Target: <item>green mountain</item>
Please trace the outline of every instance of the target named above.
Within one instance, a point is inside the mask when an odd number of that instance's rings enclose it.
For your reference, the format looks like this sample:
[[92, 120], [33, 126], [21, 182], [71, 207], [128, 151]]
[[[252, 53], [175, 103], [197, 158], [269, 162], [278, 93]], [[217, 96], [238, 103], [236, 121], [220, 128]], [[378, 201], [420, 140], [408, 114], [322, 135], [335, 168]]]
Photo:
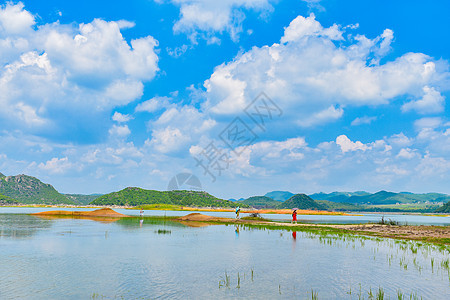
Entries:
[[89, 195], [77, 194], [64, 194], [65, 196], [78, 205], [87, 205], [99, 197], [103, 195], [101, 194], [93, 194]]
[[0, 178], [7, 177], [5, 175], [0, 172]]
[[296, 208], [300, 209], [317, 210], [326, 210], [326, 207], [318, 203], [305, 194], [296, 194], [294, 195], [284, 202], [280, 204], [278, 208], [290, 208], [288, 209]]
[[445, 213], [450, 213], [450, 202], [445, 203], [442, 207], [440, 207], [434, 212]]
[[281, 203], [278, 201], [276, 201], [266, 196], [253, 196], [239, 202], [248, 205], [255, 208], [275, 208]]
[[353, 196], [347, 199], [345, 202], [356, 204], [386, 205], [391, 204], [397, 204], [395, 203], [405, 204], [433, 202], [447, 202], [450, 200], [450, 196], [444, 194], [432, 193], [423, 194], [401, 193], [396, 193], [384, 191], [381, 191], [376, 193], [363, 196]]
[[11, 198], [15, 199], [21, 203], [28, 204], [74, 204], [76, 203], [65, 196], [59, 193], [49, 184], [42, 183], [41, 181], [33, 177], [25, 175], [18, 175], [16, 176], [7, 176], [0, 179], [0, 194], [11, 197]]
[[15, 200], [10, 197], [0, 194], [0, 206], [7, 205], [14, 205], [19, 204], [18, 201]]
[[286, 191], [274, 191], [267, 193], [263, 196], [271, 198], [276, 201], [280, 201], [283, 202], [287, 200], [294, 195], [293, 193]]
[[147, 190], [135, 187], [129, 187], [120, 191], [107, 194], [99, 197], [90, 203], [94, 205], [109, 205], [132, 206], [137, 206], [147, 204], [168, 204], [186, 206], [209, 207], [235, 207], [239, 206], [246, 207], [248, 206], [239, 202], [234, 202], [217, 198], [203, 191], [188, 191], [184, 190], [164, 191]]
[[342, 192], [322, 193], [317, 193], [309, 195], [312, 199], [317, 200], [326, 200], [334, 202], [348, 202], [348, 198], [352, 197], [353, 196], [362, 196], [369, 195], [371, 194], [363, 191], [358, 191], [356, 192]]
[[416, 204], [423, 203], [421, 204], [445, 202], [450, 201], [450, 196], [443, 194], [436, 193], [416, 194], [408, 192], [395, 193], [391, 192], [382, 191], [372, 194], [360, 191], [361, 192], [335, 192], [327, 194], [328, 193], [318, 193], [310, 195], [311, 198], [315, 200], [327, 200], [333, 202], [341, 203], [364, 204], [376, 205], [403, 204]]
[[317, 203], [323, 206], [328, 210], [333, 211], [360, 211], [364, 210], [364, 206], [349, 203], [341, 202], [335, 202], [327, 200], [315, 200]]

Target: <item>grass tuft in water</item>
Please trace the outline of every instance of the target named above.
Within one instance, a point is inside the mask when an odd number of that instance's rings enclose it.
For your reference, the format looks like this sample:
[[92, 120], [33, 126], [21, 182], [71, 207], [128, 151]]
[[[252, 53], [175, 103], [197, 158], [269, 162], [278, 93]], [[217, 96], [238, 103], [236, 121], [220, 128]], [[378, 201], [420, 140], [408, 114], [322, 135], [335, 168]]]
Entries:
[[383, 288], [379, 287], [378, 291], [376, 295], [376, 298], [375, 299], [379, 300], [383, 300], [384, 298], [384, 292]]
[[311, 290], [311, 298], [312, 300], [316, 300], [320, 299], [318, 297], [318, 292], [317, 292], [312, 289]]

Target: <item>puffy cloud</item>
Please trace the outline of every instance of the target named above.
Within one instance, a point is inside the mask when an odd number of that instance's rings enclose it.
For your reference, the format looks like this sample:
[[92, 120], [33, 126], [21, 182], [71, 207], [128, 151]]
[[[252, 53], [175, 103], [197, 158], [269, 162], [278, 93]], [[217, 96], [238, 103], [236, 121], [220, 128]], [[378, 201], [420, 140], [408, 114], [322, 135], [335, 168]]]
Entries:
[[[0, 112], [0, 121], [3, 126], [9, 126], [35, 134], [52, 135], [57, 127], [58, 136], [69, 136], [66, 131], [88, 127], [101, 127], [91, 125], [109, 119], [109, 112], [114, 107], [127, 104], [141, 97], [143, 92], [143, 82], [153, 79], [158, 69], [158, 58], [155, 48], [159, 44], [153, 37], [148, 36], [132, 40], [129, 44], [122, 35], [120, 28], [128, 28], [134, 24], [126, 21], [111, 22], [95, 19], [91, 23], [76, 25], [67, 25], [56, 23], [34, 26], [35, 20], [33, 15], [25, 9], [22, 3], [14, 4], [9, 3], [0, 8], [0, 66], [0, 104], [3, 108]], [[83, 115], [83, 118], [73, 118], [74, 114]]]
[[398, 153], [396, 157], [399, 158], [410, 159], [414, 158], [417, 154], [412, 150], [408, 148], [402, 148], [399, 153]]
[[295, 41], [300, 39], [306, 36], [324, 36], [332, 40], [343, 40], [342, 33], [338, 28], [336, 24], [331, 27], [324, 29], [319, 22], [315, 20], [315, 15], [311, 14], [310, 16], [306, 18], [300, 15], [293, 20], [285, 30], [284, 35], [281, 39], [281, 42], [284, 43]]
[[179, 33], [184, 33], [189, 34], [191, 39], [195, 42], [199, 34], [203, 34], [211, 43], [217, 42], [217, 37], [213, 36], [217, 33], [221, 33], [225, 31], [229, 33], [231, 38], [236, 41], [242, 31], [242, 23], [245, 18], [244, 10], [249, 10], [258, 11], [262, 13], [269, 12], [273, 9], [270, 3], [271, 0], [224, 0], [220, 1], [198, 0], [171, 0], [172, 3], [180, 8], [180, 18], [175, 24], [173, 28], [174, 32]]
[[130, 115], [126, 114], [122, 114], [116, 111], [112, 117], [112, 121], [113, 120], [120, 123], [125, 123], [129, 121], [134, 118]]
[[336, 144], [340, 146], [342, 152], [344, 153], [350, 151], [356, 151], [358, 150], [365, 151], [371, 148], [359, 141], [354, 142], [349, 139], [346, 135], [341, 135], [336, 138]]
[[0, 7], [0, 37], [19, 36], [28, 33], [31, 29], [31, 28], [35, 23], [34, 16], [28, 11], [24, 10], [24, 6], [22, 2], [20, 2], [15, 5], [10, 2], [8, 2]]
[[414, 110], [421, 114], [438, 113], [444, 111], [444, 105], [445, 99], [438, 90], [432, 87], [425, 86], [423, 89], [423, 96], [420, 100], [413, 101], [406, 103], [401, 107], [404, 112]]
[[[147, 126], [150, 131], [152, 131], [152, 137], [146, 141], [146, 145], [162, 153], [177, 153], [183, 150], [188, 150], [191, 144], [195, 144], [208, 136], [212, 128], [216, 126], [217, 122], [195, 108], [189, 105], [179, 106], [171, 103], [156, 120], [149, 121]], [[189, 123], [185, 121], [189, 119]]]
[[218, 66], [210, 78], [204, 82], [206, 102], [203, 107], [218, 115], [236, 114], [242, 111], [262, 90], [273, 99], [284, 110], [286, 124], [302, 124], [297, 120], [306, 120], [312, 116], [318, 116], [310, 123], [317, 125], [340, 117], [347, 106], [373, 106], [387, 104], [394, 101], [399, 97], [413, 97], [427, 86], [436, 86], [435, 91], [439, 92], [437, 86], [441, 86], [444, 79], [449, 77], [448, 67], [444, 61], [437, 61], [424, 54], [418, 53], [407, 53], [383, 64], [379, 64], [379, 59], [388, 53], [393, 37], [393, 32], [387, 28], [380, 36], [370, 39], [362, 35], [353, 36], [347, 33], [345, 39], [336, 44], [335, 39], [342, 39], [345, 28], [335, 25], [325, 28], [315, 19], [313, 14], [306, 18], [299, 15], [286, 29], [280, 44], [276, 43], [271, 46], [254, 47], [250, 50], [237, 56], [233, 61]]
[[123, 138], [128, 136], [132, 133], [131, 132], [127, 125], [120, 126], [118, 125], [113, 125], [111, 129], [109, 131], [110, 136], [114, 137]]
[[147, 141], [147, 145], [152, 145], [156, 150], [162, 153], [166, 153], [176, 151], [190, 141], [190, 137], [183, 134], [180, 129], [176, 128], [167, 127], [160, 130], [157, 130], [153, 132], [151, 141]]
[[37, 166], [41, 169], [52, 174], [62, 174], [70, 170], [75, 168], [79, 170], [81, 166], [77, 166], [69, 161], [68, 157], [61, 158], [57, 158], [55, 157], [45, 163], [41, 163]]

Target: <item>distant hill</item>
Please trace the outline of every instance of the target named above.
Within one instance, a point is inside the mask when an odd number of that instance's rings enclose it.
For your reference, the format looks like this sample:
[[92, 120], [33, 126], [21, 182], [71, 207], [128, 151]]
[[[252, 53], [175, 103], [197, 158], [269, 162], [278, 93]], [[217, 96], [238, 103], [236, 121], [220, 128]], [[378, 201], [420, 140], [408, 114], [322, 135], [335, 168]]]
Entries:
[[325, 200], [338, 203], [364, 204], [377, 205], [403, 204], [428, 203], [437, 203], [442, 202], [444, 203], [450, 201], [450, 196], [443, 194], [436, 193], [416, 194], [408, 192], [394, 193], [393, 192], [381, 191], [373, 194], [361, 191], [359, 192], [335, 192], [327, 194], [328, 193], [318, 193], [310, 195], [311, 198], [315, 200]]
[[450, 196], [444, 194], [432, 193], [422, 194], [400, 193], [396, 193], [384, 191], [381, 191], [376, 193], [363, 196], [353, 196], [347, 199], [345, 202], [356, 204], [361, 204], [384, 205], [400, 203], [402, 204], [413, 203], [423, 203], [428, 202], [432, 203], [441, 202], [447, 202], [450, 200]]
[[347, 199], [353, 196], [362, 196], [369, 195], [371, 194], [363, 191], [358, 191], [356, 192], [342, 192], [322, 193], [317, 193], [309, 195], [312, 199], [317, 200], [326, 200], [334, 202], [348, 202]]
[[328, 210], [333, 211], [360, 211], [364, 210], [364, 206], [349, 203], [341, 202], [334, 202], [326, 200], [315, 200], [317, 203], [323, 206]]
[[18, 201], [15, 200], [10, 197], [0, 194], [0, 206], [5, 205], [14, 205], [19, 204]]
[[25, 175], [18, 175], [16, 176], [8, 176], [0, 178], [0, 194], [11, 197], [11, 198], [15, 199], [21, 203], [28, 204], [74, 204], [76, 203], [65, 196], [57, 192], [51, 184], [46, 184], [42, 182], [37, 178]]
[[290, 208], [288, 209], [296, 208], [300, 209], [317, 210], [326, 210], [326, 207], [318, 203], [305, 194], [295, 194], [287, 200], [281, 204], [280, 203], [279, 208]]
[[89, 195], [77, 194], [64, 194], [65, 196], [74, 202], [78, 205], [87, 205], [99, 197], [103, 195], [101, 194], [93, 194]]
[[276, 201], [280, 201], [283, 202], [287, 200], [294, 195], [293, 193], [286, 191], [274, 191], [267, 193], [263, 196], [271, 198]]
[[442, 207], [439, 207], [436, 211], [436, 212], [443, 213], [450, 213], [450, 202], [445, 203]]
[[147, 190], [135, 187], [129, 187], [120, 191], [107, 194], [99, 197], [90, 203], [94, 205], [109, 205], [132, 206], [136, 206], [148, 204], [168, 204], [186, 206], [209, 207], [236, 207], [238, 206], [247, 207], [247, 205], [217, 198], [203, 191], [187, 191], [183, 190], [163, 191]]
[[251, 206], [255, 208], [275, 208], [281, 203], [278, 201], [276, 201], [266, 196], [254, 196], [238, 202]]

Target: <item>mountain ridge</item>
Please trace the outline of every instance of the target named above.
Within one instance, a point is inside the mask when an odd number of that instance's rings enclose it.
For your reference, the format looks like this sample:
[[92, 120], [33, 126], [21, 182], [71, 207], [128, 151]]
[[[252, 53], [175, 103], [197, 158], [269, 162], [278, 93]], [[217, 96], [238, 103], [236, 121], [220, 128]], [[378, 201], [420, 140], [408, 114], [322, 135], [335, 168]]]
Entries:
[[12, 176], [5, 176], [0, 179], [0, 194], [10, 197], [24, 204], [77, 204], [65, 196], [56, 191], [56, 190], [52, 185], [44, 183], [38, 179], [34, 177], [22, 174], [18, 175]]

